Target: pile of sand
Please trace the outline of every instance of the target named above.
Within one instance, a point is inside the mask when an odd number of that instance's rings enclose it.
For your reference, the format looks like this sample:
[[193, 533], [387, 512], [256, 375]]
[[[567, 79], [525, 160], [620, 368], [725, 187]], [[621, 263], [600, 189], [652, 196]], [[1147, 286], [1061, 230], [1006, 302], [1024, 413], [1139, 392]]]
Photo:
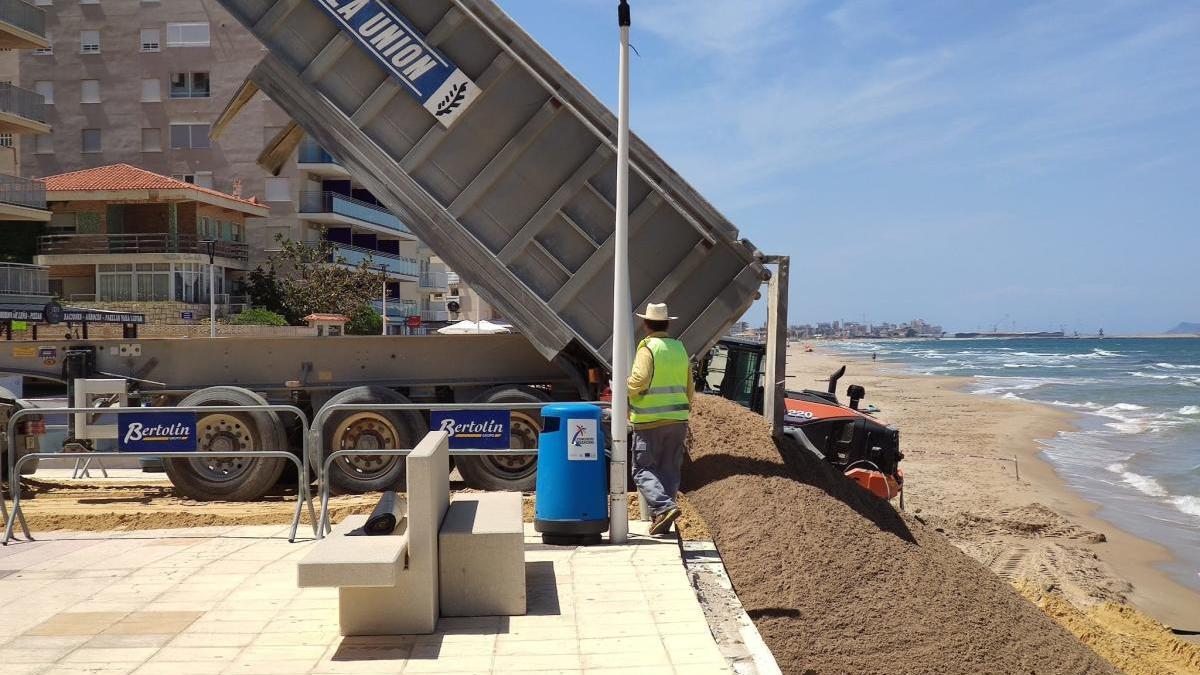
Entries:
[[1111, 667], [1007, 584], [960, 551], [944, 537], [855, 486], [814, 456], [789, 444], [782, 459], [763, 418], [722, 399], [698, 397], [691, 426], [692, 446], [683, 489], [712, 532], [739, 597], [785, 672], [924, 673], [928, 672], [999, 673], [1110, 673]]

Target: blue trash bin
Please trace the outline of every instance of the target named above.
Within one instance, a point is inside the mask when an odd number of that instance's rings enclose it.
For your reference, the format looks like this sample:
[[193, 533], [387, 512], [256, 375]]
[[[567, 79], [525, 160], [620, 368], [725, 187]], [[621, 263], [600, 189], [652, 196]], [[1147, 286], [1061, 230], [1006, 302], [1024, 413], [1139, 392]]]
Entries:
[[540, 435], [537, 464], [535, 530], [542, 533], [544, 543], [558, 545], [584, 545], [600, 543], [603, 532], [608, 529], [607, 467], [601, 409], [594, 405], [582, 403], [557, 403], [542, 408], [543, 429]]

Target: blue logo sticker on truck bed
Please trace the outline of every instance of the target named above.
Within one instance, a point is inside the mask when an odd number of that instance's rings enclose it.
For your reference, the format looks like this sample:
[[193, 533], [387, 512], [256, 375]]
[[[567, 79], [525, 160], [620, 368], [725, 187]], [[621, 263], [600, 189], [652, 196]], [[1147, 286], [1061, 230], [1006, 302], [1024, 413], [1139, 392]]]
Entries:
[[492, 449], [508, 449], [510, 441], [510, 412], [503, 411], [431, 411], [430, 428], [434, 430], [444, 430], [450, 434], [450, 447], [457, 449], [467, 448]]
[[423, 35], [391, 8], [379, 0], [313, 0], [353, 38], [444, 126], [449, 127], [480, 93], [478, 86], [439, 51], [427, 43]]
[[118, 449], [122, 452], [188, 452], [197, 450], [196, 414], [188, 412], [163, 412], [159, 413], [135, 412], [123, 412], [118, 414]]

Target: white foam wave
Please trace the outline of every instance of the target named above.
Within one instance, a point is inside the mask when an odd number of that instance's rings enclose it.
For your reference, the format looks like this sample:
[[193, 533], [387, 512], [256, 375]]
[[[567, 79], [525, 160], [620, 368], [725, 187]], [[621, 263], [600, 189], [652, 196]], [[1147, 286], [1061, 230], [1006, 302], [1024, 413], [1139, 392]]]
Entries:
[[1121, 476], [1124, 482], [1147, 495], [1155, 497], [1168, 497], [1169, 493], [1152, 477], [1145, 476], [1129, 471], [1124, 463], [1116, 463], [1106, 467], [1108, 470]]
[[1190, 496], [1178, 496], [1172, 497], [1168, 500], [1178, 509], [1184, 513], [1194, 516], [1200, 517], [1200, 497]]
[[1188, 405], [1190, 406], [1185, 406], [1179, 409], [1179, 414], [1184, 415], [1200, 415], [1200, 405]]

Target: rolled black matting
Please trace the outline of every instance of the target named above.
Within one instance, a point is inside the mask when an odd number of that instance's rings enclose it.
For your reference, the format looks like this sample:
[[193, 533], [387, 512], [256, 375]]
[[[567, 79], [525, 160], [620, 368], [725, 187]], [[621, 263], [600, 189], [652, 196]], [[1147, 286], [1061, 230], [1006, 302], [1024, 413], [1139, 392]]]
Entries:
[[347, 533], [347, 536], [373, 536], [390, 535], [405, 516], [405, 502], [398, 498], [396, 491], [388, 491], [383, 493], [379, 502], [371, 513], [363, 527]]

